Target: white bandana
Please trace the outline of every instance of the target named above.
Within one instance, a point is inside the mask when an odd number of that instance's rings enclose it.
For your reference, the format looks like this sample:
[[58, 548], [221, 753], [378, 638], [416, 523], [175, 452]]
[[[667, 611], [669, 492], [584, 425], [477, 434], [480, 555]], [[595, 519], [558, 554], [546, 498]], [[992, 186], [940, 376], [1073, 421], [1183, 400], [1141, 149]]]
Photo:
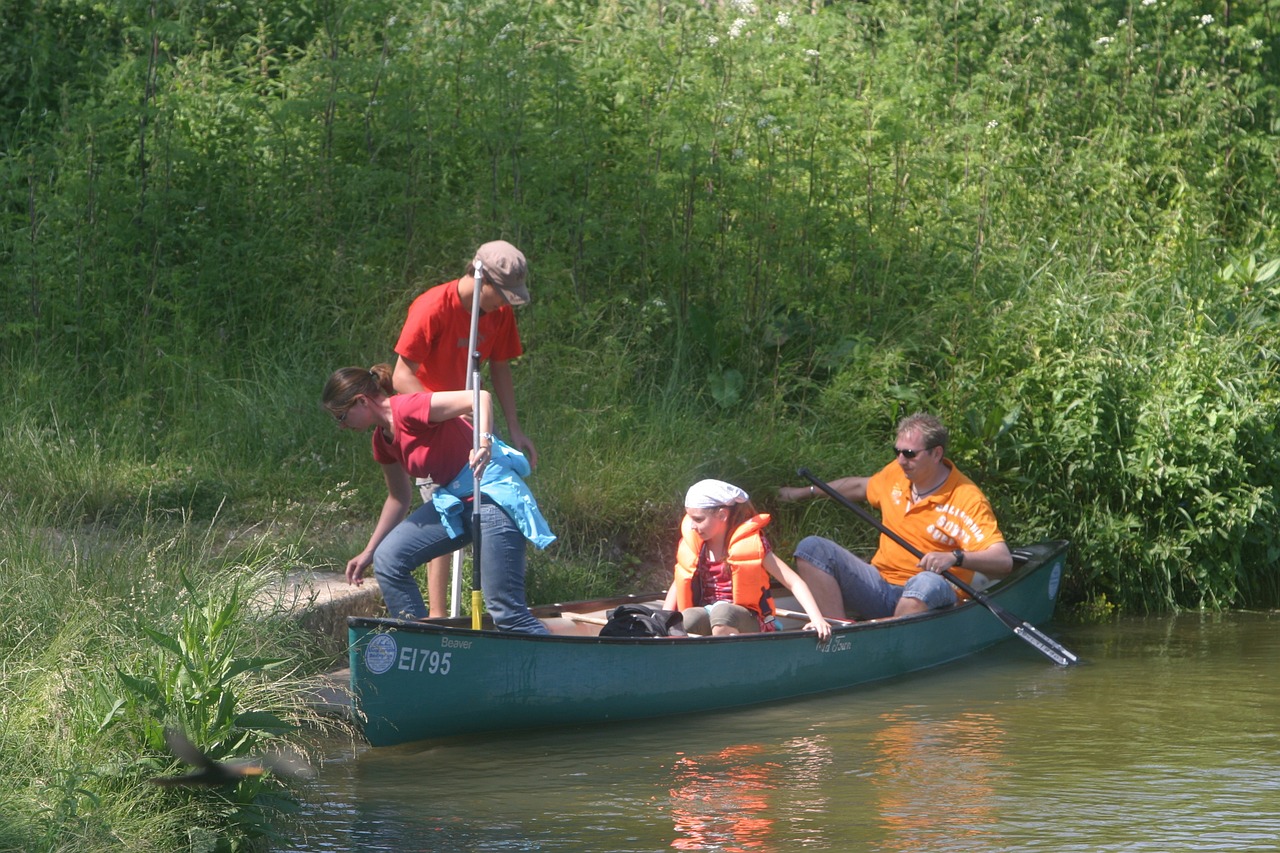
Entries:
[[711, 509], [743, 502], [749, 500], [749, 495], [738, 487], [723, 481], [714, 479], [704, 479], [691, 486], [686, 494], [685, 503], [686, 508], [697, 509]]

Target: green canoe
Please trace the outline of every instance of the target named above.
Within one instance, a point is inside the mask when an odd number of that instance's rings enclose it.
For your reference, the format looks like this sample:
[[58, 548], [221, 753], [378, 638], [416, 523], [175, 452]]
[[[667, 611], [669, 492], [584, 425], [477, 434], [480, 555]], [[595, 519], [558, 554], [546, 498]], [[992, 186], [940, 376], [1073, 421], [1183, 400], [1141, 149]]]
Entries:
[[[757, 704], [847, 688], [957, 660], [1015, 635], [991, 608], [975, 602], [911, 617], [837, 626], [831, 643], [821, 647], [813, 633], [801, 631], [804, 618], [782, 618], [782, 631], [711, 638], [602, 638], [596, 635], [606, 610], [626, 601], [652, 601], [655, 596], [634, 596], [533, 608], [556, 634], [537, 636], [471, 630], [469, 620], [412, 621], [349, 617], [351, 681], [367, 740], [375, 747], [472, 733], [559, 726], [664, 716]], [[1015, 570], [1010, 577], [986, 590], [986, 600], [1030, 623], [1047, 621], [1053, 613], [1068, 546], [1067, 541], [1050, 541], [1015, 551]], [[778, 597], [780, 609], [797, 608], [793, 599]]]

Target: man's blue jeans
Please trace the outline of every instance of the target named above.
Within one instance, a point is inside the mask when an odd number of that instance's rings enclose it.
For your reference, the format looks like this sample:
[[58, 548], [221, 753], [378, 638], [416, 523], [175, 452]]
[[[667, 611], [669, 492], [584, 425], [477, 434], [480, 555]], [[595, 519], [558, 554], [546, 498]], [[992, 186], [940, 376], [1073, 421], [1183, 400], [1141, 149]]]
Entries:
[[795, 558], [804, 560], [834, 578], [839, 586], [846, 612], [858, 619], [872, 619], [892, 616], [901, 597], [920, 599], [930, 610], [953, 606], [957, 600], [955, 590], [949, 582], [938, 573], [922, 571], [910, 579], [904, 587], [887, 582], [876, 568], [830, 540], [811, 535], [801, 541], [795, 551]]
[[[464, 533], [457, 537], [449, 537], [434, 505], [428, 501], [414, 511], [381, 542], [374, 553], [373, 565], [390, 617], [409, 619], [425, 618], [428, 614], [419, 585], [412, 574], [415, 568], [433, 558], [459, 549], [472, 541], [472, 512], [469, 505], [462, 514]], [[526, 541], [520, 530], [503, 509], [490, 501], [482, 501], [479, 514], [483, 532], [481, 544], [481, 582], [485, 606], [499, 630], [547, 635], [548, 629], [528, 611], [525, 594]]]

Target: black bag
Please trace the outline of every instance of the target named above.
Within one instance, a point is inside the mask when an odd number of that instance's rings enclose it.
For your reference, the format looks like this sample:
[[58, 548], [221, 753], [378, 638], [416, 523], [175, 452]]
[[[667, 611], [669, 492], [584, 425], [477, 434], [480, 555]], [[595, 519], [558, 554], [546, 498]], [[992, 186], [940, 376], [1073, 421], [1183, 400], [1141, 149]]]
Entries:
[[646, 637], [687, 636], [683, 626], [683, 618], [681, 612], [652, 608], [638, 604], [622, 604], [609, 613], [608, 621], [601, 629], [599, 636], [606, 637]]

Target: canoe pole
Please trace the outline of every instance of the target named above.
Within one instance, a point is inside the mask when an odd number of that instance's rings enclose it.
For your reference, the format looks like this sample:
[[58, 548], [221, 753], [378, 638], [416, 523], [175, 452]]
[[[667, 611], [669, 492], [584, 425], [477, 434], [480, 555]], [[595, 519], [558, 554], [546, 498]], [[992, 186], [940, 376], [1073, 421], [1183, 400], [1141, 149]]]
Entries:
[[[1006, 611], [983, 593], [976, 590], [948, 570], [944, 570], [941, 575], [987, 609], [1018, 636], [1058, 665], [1066, 666], [1078, 663], [1079, 658], [1033, 625]], [[918, 559], [923, 557], [923, 553], [884, 525], [868, 512], [854, 503], [825, 482], [817, 478], [806, 468], [802, 467], [797, 473], [846, 508], [852, 511], [914, 555]]]
[[[472, 395], [473, 460], [480, 452], [480, 354], [478, 350], [478, 326], [483, 280], [483, 263], [476, 257], [474, 264], [471, 321], [469, 335], [469, 350], [470, 368], [468, 382]], [[472, 519], [473, 569], [471, 601], [472, 629], [479, 631], [482, 626], [483, 604], [481, 562], [482, 536], [481, 511], [481, 475], [477, 474], [473, 479]]]

